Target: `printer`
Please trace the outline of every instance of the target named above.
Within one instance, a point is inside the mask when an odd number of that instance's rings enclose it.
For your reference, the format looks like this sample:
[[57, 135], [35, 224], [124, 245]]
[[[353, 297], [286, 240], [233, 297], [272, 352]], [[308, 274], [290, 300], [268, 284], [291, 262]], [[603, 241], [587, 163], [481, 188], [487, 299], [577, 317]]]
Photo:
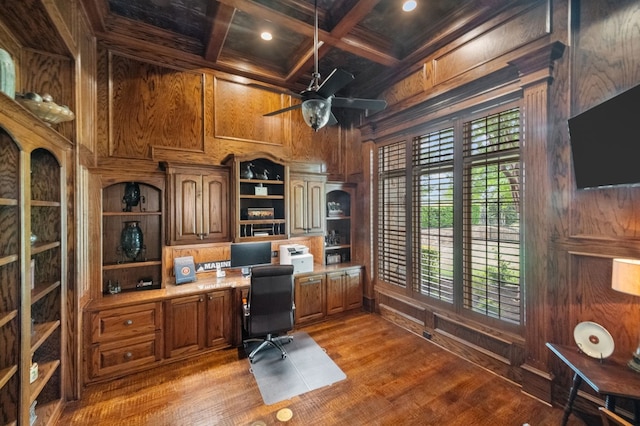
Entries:
[[309, 248], [303, 245], [297, 244], [284, 244], [279, 247], [280, 264], [289, 264], [294, 266], [294, 273], [311, 272], [313, 271], [313, 255], [309, 252]]

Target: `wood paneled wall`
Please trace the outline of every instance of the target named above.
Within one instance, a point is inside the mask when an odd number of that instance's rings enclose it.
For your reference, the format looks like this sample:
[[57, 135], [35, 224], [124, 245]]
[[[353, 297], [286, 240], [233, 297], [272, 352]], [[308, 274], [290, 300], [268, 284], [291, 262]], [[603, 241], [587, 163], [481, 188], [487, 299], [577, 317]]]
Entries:
[[289, 106], [298, 101], [290, 96], [274, 92], [250, 83], [247, 79], [207, 69], [195, 68], [179, 61], [158, 62], [132, 52], [99, 43], [97, 62], [97, 160], [99, 166], [116, 167], [124, 160], [152, 163], [160, 161], [176, 161], [197, 164], [219, 164], [228, 154], [240, 154], [261, 151], [289, 160], [321, 163], [332, 180], [345, 180], [349, 174], [361, 173], [361, 161], [345, 161], [349, 152], [359, 150], [359, 131], [353, 126], [330, 126], [315, 132], [305, 124], [298, 110], [271, 117], [263, 117], [265, 113]]
[[[576, 190], [573, 175], [569, 137], [566, 127], [566, 120], [640, 83], [640, 2], [633, 0], [584, 0], [572, 2], [572, 47], [565, 88], [554, 97], [555, 113], [563, 119], [555, 124], [556, 130], [551, 139], [556, 155], [553, 161], [555, 178], [550, 189], [556, 207], [553, 234], [549, 255], [549, 280], [552, 284], [551, 302], [555, 304], [554, 324], [552, 338], [556, 343], [573, 344], [573, 328], [581, 321], [594, 321], [604, 326], [613, 336], [615, 343], [614, 357], [627, 360], [638, 344], [640, 319], [639, 298], [619, 293], [611, 289], [612, 257], [640, 258], [640, 187], [625, 187]], [[558, 385], [566, 387], [570, 381], [569, 372], [551, 358], [550, 363]]]

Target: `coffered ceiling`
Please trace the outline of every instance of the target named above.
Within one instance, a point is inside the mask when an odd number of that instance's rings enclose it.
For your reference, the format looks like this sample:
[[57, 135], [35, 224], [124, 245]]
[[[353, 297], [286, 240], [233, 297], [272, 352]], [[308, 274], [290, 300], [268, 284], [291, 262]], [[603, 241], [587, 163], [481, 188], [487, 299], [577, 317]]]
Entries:
[[[314, 0], [80, 0], [84, 3], [97, 37], [108, 44], [163, 57], [169, 57], [246, 77], [296, 91], [303, 90], [309, 83], [314, 67]], [[479, 23], [512, 5], [515, 1], [495, 0], [417, 0], [417, 8], [411, 12], [402, 11], [402, 0], [317, 0], [319, 27], [319, 72], [326, 78], [334, 68], [341, 68], [354, 74], [355, 80], [342, 90], [343, 95], [361, 97], [376, 96], [393, 80], [398, 78], [410, 66]], [[273, 40], [264, 42], [259, 36], [264, 30], [272, 32]]]

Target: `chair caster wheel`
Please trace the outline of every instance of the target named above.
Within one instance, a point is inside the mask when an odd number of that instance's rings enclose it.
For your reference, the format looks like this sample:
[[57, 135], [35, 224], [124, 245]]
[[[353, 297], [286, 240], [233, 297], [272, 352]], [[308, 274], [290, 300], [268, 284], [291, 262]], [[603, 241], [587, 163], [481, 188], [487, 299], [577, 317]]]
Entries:
[[287, 358], [287, 355], [283, 354], [281, 357], [283, 360]]

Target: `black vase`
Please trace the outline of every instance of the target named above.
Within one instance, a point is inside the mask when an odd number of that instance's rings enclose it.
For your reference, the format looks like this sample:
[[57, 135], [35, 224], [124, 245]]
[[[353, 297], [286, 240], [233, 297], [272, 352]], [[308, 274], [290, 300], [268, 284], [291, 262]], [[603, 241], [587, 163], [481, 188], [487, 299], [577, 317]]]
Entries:
[[131, 212], [133, 206], [137, 206], [140, 201], [140, 190], [139, 185], [135, 182], [128, 182], [125, 186], [123, 201], [126, 205], [123, 211], [127, 212]]
[[121, 233], [120, 243], [123, 254], [128, 258], [135, 261], [143, 249], [143, 234], [141, 229], [139, 226], [139, 221], [124, 221], [124, 227]]

